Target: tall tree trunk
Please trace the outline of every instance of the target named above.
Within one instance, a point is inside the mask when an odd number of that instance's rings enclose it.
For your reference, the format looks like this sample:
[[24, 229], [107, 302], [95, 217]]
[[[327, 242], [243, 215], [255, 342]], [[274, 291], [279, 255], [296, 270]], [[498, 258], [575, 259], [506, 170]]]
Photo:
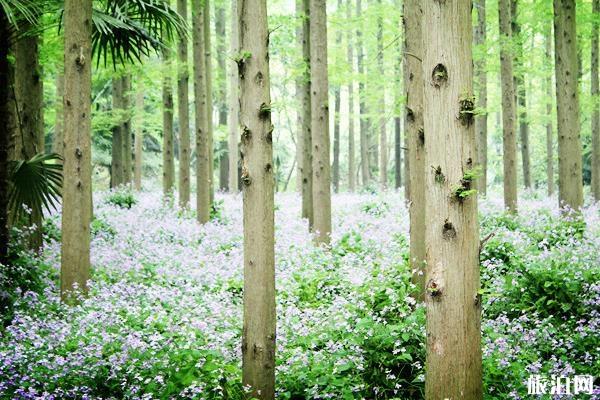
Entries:
[[[229, 190], [234, 193], [238, 191], [239, 146], [239, 101], [238, 97], [239, 91], [239, 85], [237, 72], [237, 68], [234, 61], [229, 63], [229, 105], [228, 124], [229, 134], [228, 141], [229, 163]], [[231, 0], [231, 24], [230, 51], [235, 57], [239, 57], [239, 42], [238, 11], [237, 0]]]
[[[555, 188], [554, 177], [554, 165], [553, 122], [552, 124], [553, 116], [553, 100], [552, 79], [552, 75], [550, 72], [545, 79], [546, 91], [546, 113], [547, 117], [546, 128], [546, 137], [547, 163], [546, 167], [547, 177], [547, 190], [548, 196], [553, 196]], [[552, 28], [550, 27], [545, 39], [545, 46], [546, 50], [545, 55], [547, 65], [552, 65]]]
[[[402, 61], [403, 57], [402, 46], [402, 41], [398, 39], [396, 42], [396, 47], [397, 57], [395, 65], [395, 73], [396, 75], [394, 97], [395, 104], [394, 133], [394, 161], [395, 169], [394, 173], [395, 177], [395, 188], [399, 189], [402, 185], [402, 115], [401, 106], [403, 102], [402, 83], [402, 74], [403, 68]], [[395, 0], [394, 4], [399, 11], [401, 8], [399, 0]], [[401, 26], [402, 22], [402, 18], [401, 16], [397, 26]]]
[[119, 77], [116, 76], [112, 78], [112, 104], [113, 118], [114, 120], [112, 130], [111, 168], [111, 188], [118, 187], [124, 183], [124, 153], [123, 155], [124, 144], [122, 119], [123, 103], [123, 80]]
[[171, 75], [171, 57], [170, 50], [166, 49], [163, 52], [163, 62], [164, 64], [162, 88], [163, 127], [163, 194], [167, 196], [171, 195], [175, 187], [174, 143], [173, 134], [173, 115], [174, 111], [172, 82]]
[[[488, 163], [487, 156], [487, 64], [487, 50], [484, 54], [479, 58], [475, 64], [475, 72], [478, 91], [477, 100], [477, 107], [483, 112], [476, 116], [475, 123], [477, 146], [477, 162], [481, 169], [481, 175], [478, 182], [478, 189], [481, 194], [485, 196], [487, 189], [487, 167]], [[486, 0], [476, 0], [475, 5], [477, 12], [477, 25], [475, 31], [475, 45], [486, 50], [486, 31], [487, 27], [486, 20]]]
[[273, 400], [275, 396], [276, 309], [275, 294], [274, 239], [274, 178], [272, 137], [270, 85], [269, 69], [267, 11], [266, 0], [249, 0], [240, 2], [239, 17], [241, 54], [248, 55], [239, 60], [240, 96], [240, 115], [242, 130], [242, 163], [244, 234], [244, 317], [242, 351], [243, 359], [243, 385], [250, 387], [250, 397], [262, 400]]
[[333, 150], [332, 179], [333, 177], [333, 189], [335, 193], [339, 192], [340, 178], [340, 114], [341, 104], [340, 87], [336, 87], [334, 90], [334, 127]]
[[559, 206], [579, 210], [583, 204], [582, 155], [582, 148], [580, 135], [579, 98], [577, 72], [578, 68], [577, 53], [576, 14], [576, 5], [575, 0], [554, 0], [554, 26], [555, 48], [556, 88], [558, 131], [559, 181]]
[[210, 21], [210, 0], [204, 0], [204, 35], [205, 61], [206, 65], [205, 69], [206, 89], [206, 104], [208, 149], [209, 153], [208, 157], [209, 163], [209, 207], [213, 205], [214, 195], [214, 149], [213, 136], [214, 132], [213, 121], [213, 101], [212, 56]]
[[[351, 79], [348, 85], [348, 166], [348, 189], [350, 192], [354, 192], [356, 188], [356, 183], [355, 172], [356, 168], [355, 163], [355, 128], [354, 101], [354, 75], [355, 71], [354, 66], [354, 54], [353, 41], [354, 39], [352, 30], [348, 30], [347, 35], [347, 60], [350, 71]], [[352, 0], [347, 0], [347, 8], [346, 19], [351, 22], [352, 19]]]
[[326, 244], [330, 243], [331, 227], [331, 190], [330, 161], [329, 117], [328, 94], [329, 85], [328, 80], [327, 51], [327, 27], [326, 0], [310, 0], [310, 34], [311, 112], [311, 125], [313, 157], [313, 211], [315, 238], [316, 244]]
[[63, 19], [64, 26], [65, 50], [64, 64], [65, 68], [64, 131], [65, 152], [63, 169], [64, 177], [62, 195], [62, 244], [61, 267], [61, 299], [66, 302], [76, 302], [74, 293], [87, 293], [87, 285], [90, 275], [90, 227], [92, 207], [88, 206], [92, 197], [91, 174], [91, 58], [92, 0], [65, 0]]
[[[380, 176], [379, 177], [381, 188], [383, 189], [387, 188], [387, 178], [388, 150], [386, 126], [386, 112], [385, 89], [385, 82], [380, 89], [379, 114], [380, 114], [379, 127], [380, 131], [379, 138], [379, 172]], [[377, 20], [377, 61], [379, 76], [381, 80], [385, 77], [384, 61], [383, 34], [383, 12], [381, 0], [378, 1], [379, 10]]]
[[405, 39], [404, 76], [406, 95], [406, 104], [405, 127], [408, 140], [408, 154], [410, 166], [407, 177], [410, 181], [410, 199], [409, 203], [410, 225], [410, 262], [413, 273], [412, 281], [417, 287], [417, 298], [422, 296], [424, 286], [425, 250], [425, 228], [426, 224], [425, 193], [425, 135], [423, 113], [423, 73], [421, 60], [423, 53], [422, 27], [423, 21], [423, 12], [421, 0], [405, 0], [404, 7], [404, 35]]
[[135, 189], [139, 191], [142, 186], [142, 159], [143, 155], [144, 115], [144, 89], [142, 77], [138, 77], [136, 99], [136, 113], [135, 134], [134, 149], [135, 155], [134, 178]]
[[[181, 35], [178, 44], [178, 80], [177, 85], [178, 97], [179, 139], [179, 205], [181, 208], [188, 207], [190, 202], [190, 127], [189, 104], [189, 75], [188, 52], [188, 41], [186, 35]], [[177, 10], [182, 19], [188, 21], [188, 8], [187, 0], [177, 0]]]
[[124, 170], [123, 175], [124, 183], [130, 185], [132, 181], [132, 143], [131, 120], [131, 73], [127, 73], [122, 77], [123, 113], [124, 111], [122, 128], [123, 146], [123, 166]]
[[[363, 42], [362, 23], [360, 23], [356, 33], [357, 41], [357, 67], [359, 79], [358, 89], [359, 97], [359, 106], [360, 120], [359, 129], [361, 164], [361, 172], [362, 186], [367, 187], [370, 179], [369, 160], [369, 152], [368, 133], [366, 115], [366, 96], [364, 78], [364, 51]], [[362, 17], [362, 5], [361, 0], [356, 0], [356, 11], [357, 17], [360, 21]]]
[[427, 321], [427, 365], [425, 391], [427, 400], [458, 399], [478, 400], [483, 398], [480, 317], [481, 310], [479, 268], [479, 232], [477, 210], [477, 195], [470, 192], [476, 184], [466, 176], [475, 167], [476, 147], [473, 112], [475, 105], [473, 89], [472, 38], [471, 2], [459, 0], [425, 0], [423, 4], [423, 21], [430, 21], [423, 29], [424, 54], [423, 58], [424, 94], [424, 126], [427, 137], [425, 143], [426, 165], [429, 171], [425, 172], [427, 221], [426, 238], [427, 248], [426, 299]]
[[7, 16], [4, 11], [3, 7], [0, 7], [0, 264], [7, 266], [9, 263], [8, 255], [9, 235], [8, 221], [9, 189], [9, 161], [10, 133], [13, 129], [12, 113], [10, 109], [10, 82], [9, 78], [11, 66], [9, 59], [9, 51], [11, 47], [11, 38], [12, 34], [10, 24]]
[[512, 32], [511, 27], [510, 0], [500, 0], [499, 7], [499, 23], [501, 47], [500, 51], [501, 71], [502, 99], [503, 152], [504, 180], [504, 199], [505, 207], [511, 212], [517, 212], [517, 178], [516, 155], [516, 140], [515, 127], [516, 123], [515, 94], [513, 84], [513, 56], [511, 50]]
[[56, 75], [56, 102], [55, 106], [56, 112], [54, 134], [52, 146], [52, 152], [53, 152], [62, 156], [64, 155], [63, 145], [64, 147], [63, 130], [64, 118], [63, 107], [64, 85], [64, 72], [58, 71]]
[[298, 77], [296, 85], [296, 95], [300, 104], [300, 108], [298, 112], [298, 145], [301, 152], [299, 159], [299, 164], [301, 179], [302, 213], [302, 218], [308, 219], [309, 225], [309, 229], [313, 229], [313, 200], [312, 151], [311, 120], [310, 67], [310, 13], [309, 0], [296, 0], [296, 13], [301, 22], [296, 32], [298, 44], [301, 50], [303, 67], [302, 75]]
[[207, 105], [206, 77], [205, 46], [204, 11], [203, 0], [193, 0], [192, 14], [193, 38], [194, 78], [195, 110], [196, 148], [196, 153], [197, 205], [197, 220], [202, 224], [208, 222], [210, 213], [209, 147]]
[[[219, 127], [226, 127], [228, 119], [227, 90], [226, 83], [227, 71], [227, 67], [225, 59], [226, 55], [226, 47], [225, 10], [222, 3], [215, 1], [215, 28], [217, 44], [217, 52], [216, 50], [218, 69], [218, 107]], [[228, 175], [229, 177], [229, 163], [228, 140], [221, 140], [219, 144], [220, 149], [219, 166], [219, 188], [228, 192], [229, 188]]]
[[593, 14], [595, 18], [592, 29], [591, 48], [591, 93], [593, 101], [593, 107], [591, 127], [592, 135], [592, 192], [595, 200], [600, 202], [600, 114], [599, 97], [600, 93], [599, 86], [599, 55], [598, 51], [599, 43], [599, 29], [598, 18], [600, 18], [600, 0], [593, 0]]

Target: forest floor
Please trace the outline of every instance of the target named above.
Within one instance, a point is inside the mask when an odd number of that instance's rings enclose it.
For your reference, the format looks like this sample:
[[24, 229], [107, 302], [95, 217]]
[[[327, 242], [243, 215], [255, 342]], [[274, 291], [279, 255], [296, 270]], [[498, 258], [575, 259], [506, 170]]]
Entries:
[[[162, 201], [159, 192], [143, 192], [132, 198], [128, 193], [96, 193], [92, 245], [93, 279], [89, 296], [80, 306], [69, 308], [60, 304], [57, 294], [60, 224], [58, 215], [46, 220], [47, 245], [41, 259], [21, 258], [22, 269], [43, 270], [42, 279], [17, 302], [13, 321], [0, 336], [0, 399], [126, 398], [131, 399], [238, 399], [241, 395], [240, 377], [243, 275], [241, 196], [216, 194], [219, 208], [212, 223], [200, 228], [191, 211], [183, 212]], [[410, 272], [408, 268], [408, 214], [400, 194], [390, 192], [381, 194], [333, 195], [333, 236], [331, 249], [315, 248], [300, 212], [300, 200], [296, 194], [276, 195], [277, 343], [277, 397], [283, 399], [422, 399], [425, 351], [425, 311], [410, 296]], [[530, 192], [520, 202], [520, 216], [505, 215], [500, 200], [480, 200], [481, 238], [493, 232], [481, 254], [483, 297], [482, 340], [486, 399], [527, 399], [527, 383], [531, 375], [571, 377], [584, 374], [600, 377], [600, 362], [598, 358], [600, 319], [600, 207], [594, 204], [584, 209], [584, 222], [559, 220], [555, 200]]]

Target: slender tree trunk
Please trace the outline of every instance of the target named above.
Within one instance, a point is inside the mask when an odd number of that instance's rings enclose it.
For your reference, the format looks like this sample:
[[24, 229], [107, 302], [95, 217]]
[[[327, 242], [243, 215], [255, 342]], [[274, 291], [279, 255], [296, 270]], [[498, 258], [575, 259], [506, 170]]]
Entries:
[[301, 18], [301, 26], [297, 32], [298, 40], [298, 44], [301, 49], [303, 64], [303, 74], [298, 78], [297, 89], [297, 96], [301, 107], [298, 114], [298, 134], [299, 138], [298, 142], [302, 152], [299, 159], [302, 181], [301, 191], [302, 199], [302, 217], [308, 220], [310, 229], [312, 230], [314, 221], [313, 216], [313, 199], [312, 148], [311, 121], [310, 64], [310, 13], [309, 0], [297, 0], [296, 5], [296, 11], [299, 18]]
[[[225, 10], [222, 3], [215, 2], [216, 13], [215, 24], [215, 28], [217, 44], [217, 52], [216, 50], [218, 69], [217, 71], [219, 76], [218, 83], [218, 91], [219, 127], [226, 127], [228, 119], [227, 110], [228, 112], [226, 79], [227, 75], [226, 55], [226, 47]], [[228, 179], [229, 175], [229, 162], [228, 141], [225, 139], [220, 141], [219, 145], [220, 149], [219, 166], [219, 189], [229, 191], [229, 185]]]
[[[379, 100], [379, 112], [380, 116], [379, 125], [380, 132], [379, 137], [379, 172], [380, 176], [379, 177], [381, 188], [386, 190], [387, 186], [387, 180], [388, 150], [386, 124], [386, 120], [385, 81], [383, 85], [380, 89]], [[378, 1], [379, 10], [377, 20], [377, 62], [380, 79], [385, 77], [384, 61], [383, 34], [383, 13], [381, 0]]]
[[132, 183], [132, 138], [131, 125], [131, 73], [126, 73], [122, 78], [122, 92], [123, 98], [122, 102], [124, 115], [123, 116], [122, 134], [123, 140], [123, 168], [124, 166], [123, 177], [124, 183], [128, 185]]
[[[406, 177], [405, 181], [404, 194], [406, 203], [410, 206], [411, 197], [410, 188], [411, 181], [410, 176], [411, 178], [410, 167], [410, 153], [409, 149], [410, 143], [410, 138], [408, 130], [409, 129], [408, 124], [406, 117], [405, 118], [405, 124], [404, 147], [404, 165], [405, 177]], [[405, 78], [405, 86], [408, 86], [408, 82]], [[406, 69], [406, 65], [404, 68]]]
[[582, 148], [580, 135], [579, 98], [577, 72], [578, 68], [577, 53], [576, 14], [576, 5], [575, 0], [554, 0], [555, 67], [556, 71], [556, 87], [558, 131], [559, 181], [559, 206], [579, 210], [583, 204], [582, 155]]
[[[238, 97], [239, 91], [237, 69], [235, 61], [229, 62], [229, 105], [228, 122], [229, 134], [228, 141], [229, 163], [229, 190], [234, 193], [238, 191], [238, 184], [239, 136], [239, 101]], [[239, 40], [238, 13], [237, 0], [231, 0], [231, 23], [230, 52], [235, 57], [239, 57]]]
[[410, 225], [410, 262], [413, 273], [412, 281], [417, 287], [417, 297], [422, 297], [424, 285], [425, 251], [425, 229], [426, 225], [425, 194], [425, 132], [423, 123], [423, 73], [422, 66], [423, 44], [422, 35], [423, 13], [422, 5], [420, 0], [405, 0], [404, 7], [404, 31], [405, 43], [404, 70], [406, 97], [405, 129], [408, 140], [408, 156], [410, 160], [410, 171], [406, 178], [410, 180], [410, 199], [409, 203]]
[[53, 152], [62, 156], [64, 155], [63, 145], [64, 147], [63, 130], [64, 117], [63, 108], [64, 84], [64, 73], [59, 71], [56, 75], [56, 116], [55, 121], [54, 134], [52, 146], [52, 152]]
[[164, 68], [163, 72], [162, 93], [163, 123], [163, 194], [167, 196], [171, 195], [175, 187], [175, 178], [173, 126], [173, 115], [174, 111], [172, 82], [171, 75], [171, 57], [170, 50], [166, 49], [163, 52], [163, 58]]
[[[350, 69], [350, 74], [352, 78], [348, 85], [348, 141], [348, 190], [353, 193], [356, 189], [356, 185], [355, 172], [356, 168], [355, 163], [355, 128], [354, 101], [354, 75], [355, 71], [354, 66], [354, 54], [353, 41], [354, 39], [352, 30], [348, 30], [347, 35], [347, 44], [348, 42], [347, 55], [348, 66]], [[352, 0], [347, 0], [347, 9], [346, 18], [348, 21], [352, 20]]]
[[[188, 41], [186, 35], [181, 35], [178, 44], [178, 80], [177, 85], [178, 97], [179, 139], [179, 206], [182, 208], [188, 207], [190, 202], [190, 127], [189, 104], [189, 75], [188, 52]], [[182, 19], [188, 21], [188, 8], [187, 0], [177, 0], [177, 10]]]
[[592, 192], [595, 200], [600, 202], [600, 114], [599, 97], [600, 93], [599, 86], [599, 55], [598, 51], [599, 43], [599, 29], [598, 18], [600, 18], [600, 0], [593, 0], [593, 12], [595, 19], [593, 24], [591, 42], [591, 93], [593, 101], [593, 106], [591, 127], [592, 137]]
[[197, 219], [202, 224], [208, 222], [210, 213], [209, 147], [207, 107], [206, 74], [205, 48], [204, 9], [203, 0], [193, 0], [192, 14], [193, 38], [194, 78], [195, 110], [196, 148], [196, 155], [197, 159], [196, 163], [197, 193]]
[[334, 111], [334, 127], [333, 150], [333, 160], [332, 169], [333, 185], [333, 189], [335, 193], [339, 192], [340, 176], [340, 114], [341, 104], [340, 87], [336, 87], [334, 90], [334, 104], [335, 102]]
[[[403, 56], [402, 47], [402, 42], [399, 38], [396, 42], [396, 47], [397, 57], [395, 65], [395, 71], [396, 77], [394, 99], [395, 103], [394, 134], [394, 144], [395, 188], [398, 189], [402, 186], [402, 115], [401, 106], [403, 102], [402, 83], [403, 66], [402, 63]], [[395, 0], [394, 4], [399, 11], [401, 9], [400, 0]], [[401, 16], [397, 26], [401, 26], [402, 22], [402, 18]]]
[[311, 124], [313, 159], [312, 165], [313, 169], [313, 211], [315, 238], [316, 244], [326, 244], [330, 243], [331, 227], [331, 192], [330, 157], [329, 118], [328, 93], [327, 39], [327, 27], [326, 0], [310, 0], [310, 43], [311, 99]]
[[209, 207], [212, 206], [214, 198], [214, 148], [213, 137], [214, 133], [213, 120], [213, 101], [212, 56], [211, 36], [210, 27], [210, 0], [204, 0], [204, 37], [205, 61], [206, 65], [205, 69], [206, 89], [206, 104], [208, 147], [209, 154], [208, 157], [209, 165]]
[[[481, 194], [485, 196], [487, 189], [487, 170], [488, 166], [487, 153], [487, 124], [488, 120], [487, 115], [487, 50], [475, 63], [476, 80], [478, 89], [477, 102], [477, 107], [483, 112], [476, 116], [475, 123], [478, 153], [477, 162], [481, 169], [481, 176], [478, 183], [478, 189]], [[477, 25], [475, 31], [475, 45], [486, 50], [486, 32], [487, 28], [486, 19], [486, 0], [476, 0], [475, 5], [477, 12]]]
[[9, 237], [8, 219], [9, 191], [9, 159], [10, 133], [13, 129], [12, 113], [10, 109], [10, 83], [9, 78], [11, 66], [9, 59], [9, 50], [11, 47], [11, 38], [12, 34], [8, 18], [1, 6], [0, 9], [0, 264], [7, 266], [9, 263], [8, 253]]
[[71, 303], [76, 301], [74, 293], [87, 293], [87, 285], [90, 275], [90, 225], [92, 208], [88, 205], [92, 197], [91, 176], [91, 59], [92, 0], [65, 0], [63, 19], [65, 41], [64, 46], [65, 52], [64, 63], [65, 69], [64, 132], [65, 152], [63, 173], [65, 177], [63, 184], [62, 199], [62, 245], [61, 268], [61, 297], [63, 301]]
[[500, 0], [499, 7], [499, 23], [501, 47], [500, 51], [501, 71], [502, 97], [503, 152], [504, 176], [504, 199], [505, 207], [511, 212], [517, 212], [517, 179], [516, 156], [516, 139], [515, 128], [516, 122], [515, 97], [513, 83], [513, 58], [511, 50], [511, 40], [512, 36], [510, 10], [510, 0]]
[[477, 210], [477, 195], [469, 192], [476, 184], [465, 177], [475, 166], [476, 146], [473, 111], [476, 105], [473, 90], [472, 31], [471, 2], [458, 0], [424, 0], [423, 5], [423, 22], [430, 21], [423, 28], [424, 54], [423, 58], [424, 94], [424, 126], [427, 137], [425, 143], [426, 165], [429, 170], [425, 173], [427, 192], [426, 198], [427, 220], [426, 238], [427, 248], [426, 306], [427, 314], [427, 367], [425, 384], [426, 400], [459, 399], [479, 400], [483, 398], [480, 317], [481, 310], [479, 268], [479, 232]]
[[[366, 115], [366, 101], [364, 67], [364, 55], [362, 25], [360, 23], [356, 33], [357, 41], [357, 66], [359, 78], [358, 90], [359, 94], [359, 102], [360, 122], [359, 126], [360, 130], [360, 144], [361, 166], [361, 172], [362, 186], [367, 187], [370, 181], [369, 158], [369, 149], [367, 124]], [[362, 5], [361, 0], [356, 0], [356, 9], [357, 17], [360, 21], [362, 17]]]
[[273, 127], [271, 123], [268, 42], [267, 9], [266, 0], [247, 0], [239, 3], [239, 18], [241, 53], [250, 55], [239, 60], [240, 95], [242, 136], [242, 168], [244, 227], [244, 319], [242, 348], [243, 362], [243, 385], [250, 387], [250, 397], [262, 400], [271, 400], [275, 398], [275, 382], [276, 318], [274, 252], [274, 179], [272, 137]]
[[142, 159], [143, 155], [144, 115], [144, 89], [142, 77], [139, 77], [137, 82], [136, 105], [135, 143], [134, 141], [135, 155], [134, 178], [135, 189], [139, 191], [142, 186]]
[[124, 144], [122, 119], [123, 103], [123, 82], [120, 77], [115, 76], [112, 80], [112, 107], [114, 122], [112, 130], [111, 168], [111, 188], [118, 187], [124, 183], [124, 153], [123, 155]]
[[[547, 173], [547, 190], [548, 196], [552, 196], [554, 193], [554, 165], [553, 122], [552, 124], [553, 116], [553, 101], [552, 78], [552, 74], [548, 74], [545, 81], [546, 89], [546, 113], [547, 117], [546, 128], [546, 139], [547, 161], [546, 169]], [[552, 65], [552, 29], [550, 28], [545, 40], [546, 51], [545, 56], [547, 65]]]

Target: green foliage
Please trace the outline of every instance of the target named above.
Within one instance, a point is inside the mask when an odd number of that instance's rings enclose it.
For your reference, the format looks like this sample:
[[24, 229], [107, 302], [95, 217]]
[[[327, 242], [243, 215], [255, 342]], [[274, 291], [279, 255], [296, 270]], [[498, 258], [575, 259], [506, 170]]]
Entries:
[[370, 202], [372, 203], [368, 203], [364, 204], [361, 208], [361, 211], [376, 217], [380, 216], [389, 211], [389, 205], [385, 202]]
[[224, 204], [223, 200], [214, 200], [211, 206], [210, 213], [210, 220], [216, 221], [220, 223], [224, 223], [226, 222], [226, 218], [224, 214]]
[[117, 232], [105, 219], [97, 216], [95, 216], [90, 225], [90, 229], [92, 237], [101, 236], [107, 238], [114, 238]]
[[107, 204], [111, 204], [121, 208], [125, 208], [129, 209], [138, 202], [137, 201], [131, 189], [127, 187], [121, 187], [114, 190], [106, 197], [105, 201]]

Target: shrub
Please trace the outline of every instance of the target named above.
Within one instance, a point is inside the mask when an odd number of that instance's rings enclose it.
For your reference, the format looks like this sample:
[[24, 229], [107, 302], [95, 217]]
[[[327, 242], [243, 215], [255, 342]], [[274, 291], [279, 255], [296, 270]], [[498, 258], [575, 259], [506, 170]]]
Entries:
[[106, 197], [105, 202], [116, 206], [122, 208], [130, 209], [134, 205], [138, 202], [131, 190], [127, 187], [121, 187], [113, 191]]

